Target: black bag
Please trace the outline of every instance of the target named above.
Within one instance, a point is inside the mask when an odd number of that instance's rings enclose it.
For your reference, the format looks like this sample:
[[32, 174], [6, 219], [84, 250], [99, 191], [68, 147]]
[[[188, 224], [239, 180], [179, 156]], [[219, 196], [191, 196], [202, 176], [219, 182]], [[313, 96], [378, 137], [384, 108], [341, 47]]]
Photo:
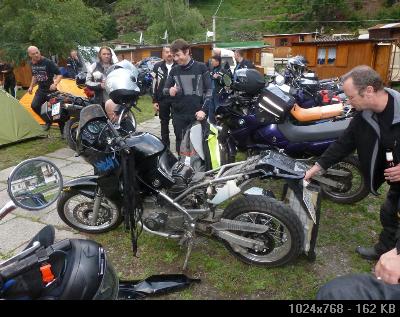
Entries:
[[282, 123], [285, 119], [287, 115], [295, 104], [295, 98], [290, 95], [286, 93], [276, 86], [268, 87], [263, 89], [257, 101], [256, 110], [256, 116], [257, 120], [261, 123], [269, 124], [276, 123]]

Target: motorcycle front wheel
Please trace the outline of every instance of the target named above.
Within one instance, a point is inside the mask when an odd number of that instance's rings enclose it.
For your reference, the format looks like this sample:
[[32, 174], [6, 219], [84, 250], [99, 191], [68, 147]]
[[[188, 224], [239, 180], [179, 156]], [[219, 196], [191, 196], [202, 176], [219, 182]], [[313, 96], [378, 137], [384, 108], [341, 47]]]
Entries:
[[272, 198], [263, 196], [246, 196], [233, 201], [225, 210], [221, 218], [223, 218], [263, 225], [268, 229], [263, 233], [258, 233], [239, 231], [229, 231], [235, 234], [265, 243], [264, 250], [256, 250], [236, 245], [224, 240], [225, 245], [229, 251], [236, 257], [245, 263], [267, 267], [275, 267], [284, 265], [289, 263], [296, 259], [301, 253], [303, 244], [304, 236], [301, 222], [295, 213], [289, 207], [278, 201]]
[[77, 230], [82, 232], [95, 234], [108, 232], [119, 226], [123, 220], [123, 216], [120, 209], [117, 205], [106, 197], [102, 197], [96, 224], [92, 224], [94, 199], [85, 196], [75, 191], [63, 192], [60, 197], [57, 204], [57, 211], [61, 219], [69, 226]]
[[323, 196], [336, 203], [343, 204], [352, 204], [360, 201], [366, 197], [369, 193], [369, 188], [365, 184], [364, 177], [362, 173], [360, 163], [356, 156], [349, 156], [344, 159], [340, 162], [330, 168], [336, 170], [340, 170], [348, 172], [348, 176], [346, 177], [331, 175], [329, 175], [329, 172], [323, 175], [323, 176], [341, 183], [342, 188], [335, 188], [325, 184], [320, 184]]

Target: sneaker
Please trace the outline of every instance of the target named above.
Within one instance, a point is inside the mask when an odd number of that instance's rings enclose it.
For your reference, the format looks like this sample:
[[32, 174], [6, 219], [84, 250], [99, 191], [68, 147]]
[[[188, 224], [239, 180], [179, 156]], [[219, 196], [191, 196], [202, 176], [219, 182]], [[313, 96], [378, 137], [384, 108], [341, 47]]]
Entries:
[[51, 125], [51, 123], [46, 123], [43, 127], [43, 131], [48, 131], [50, 129]]

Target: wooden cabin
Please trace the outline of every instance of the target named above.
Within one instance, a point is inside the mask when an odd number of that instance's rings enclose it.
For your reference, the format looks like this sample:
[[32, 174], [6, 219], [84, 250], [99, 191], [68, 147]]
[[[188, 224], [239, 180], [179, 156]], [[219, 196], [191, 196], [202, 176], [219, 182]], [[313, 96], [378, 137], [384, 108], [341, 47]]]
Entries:
[[293, 43], [312, 41], [317, 36], [318, 32], [310, 32], [308, 33], [302, 33], [280, 34], [271, 34], [263, 35], [264, 44], [265, 43], [273, 47], [273, 52], [274, 58], [288, 58], [291, 54], [291, 48]]
[[389, 82], [389, 70], [391, 63], [391, 57], [392, 39], [342, 39], [344, 38], [334, 39], [330, 38], [326, 39], [321, 39], [310, 42], [306, 42], [292, 43], [292, 56], [299, 55], [305, 56], [309, 63], [309, 68], [316, 72], [320, 79], [339, 77], [358, 65], [368, 65], [377, 71], [386, 84]]

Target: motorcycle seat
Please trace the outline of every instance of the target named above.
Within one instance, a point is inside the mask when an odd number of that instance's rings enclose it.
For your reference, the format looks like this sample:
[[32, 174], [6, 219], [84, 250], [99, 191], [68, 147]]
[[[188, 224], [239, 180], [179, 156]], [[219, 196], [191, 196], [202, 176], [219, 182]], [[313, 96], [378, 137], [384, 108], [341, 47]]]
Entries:
[[324, 119], [331, 118], [338, 116], [342, 114], [344, 105], [342, 103], [332, 104], [323, 106], [308, 108], [302, 108], [296, 103], [290, 112], [295, 119], [300, 122], [305, 122], [316, 121]]
[[350, 123], [350, 119], [342, 119], [344, 120], [332, 121], [328, 121], [318, 122], [310, 125], [302, 126], [295, 125], [288, 120], [281, 124], [277, 125], [280, 132], [291, 142], [312, 142], [325, 140], [334, 139], [338, 138], [348, 126]]

